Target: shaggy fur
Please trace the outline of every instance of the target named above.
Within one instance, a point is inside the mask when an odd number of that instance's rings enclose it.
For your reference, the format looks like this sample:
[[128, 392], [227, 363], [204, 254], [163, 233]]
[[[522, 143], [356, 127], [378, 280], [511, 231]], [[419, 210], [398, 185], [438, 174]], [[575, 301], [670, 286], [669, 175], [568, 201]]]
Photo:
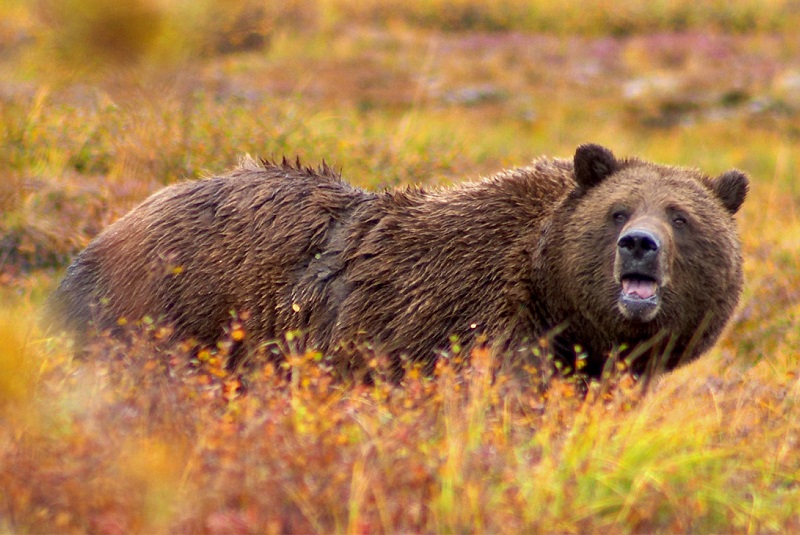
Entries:
[[[580, 354], [586, 374], [599, 375], [610, 352], [629, 350], [660, 336], [667, 369], [698, 356], [714, 342], [737, 303], [742, 283], [742, 262], [733, 217], [747, 191], [747, 177], [735, 170], [713, 180], [694, 170], [657, 165], [635, 159], [617, 160], [603, 147], [587, 145], [578, 148], [574, 160], [538, 159], [532, 165], [440, 191], [411, 188], [372, 193], [350, 186], [325, 165], [316, 170], [295, 164], [246, 161], [227, 175], [173, 185], [155, 194], [100, 234], [74, 261], [52, 300], [58, 313], [73, 330], [113, 328], [122, 316], [132, 321], [147, 315], [172, 325], [176, 338], [191, 337], [210, 345], [220, 338], [234, 311], [246, 317], [246, 350], [251, 351], [294, 330], [304, 333], [304, 344], [345, 362], [367, 347], [398, 362], [401, 355], [431, 364], [456, 335], [463, 346], [485, 341], [499, 352], [530, 357], [540, 338], [555, 332], [556, 356], [571, 367]], [[627, 319], [619, 310], [620, 275], [614, 271], [617, 240], [623, 228], [618, 212], [625, 211], [627, 225], [644, 217], [661, 222], [666, 275], [659, 291], [660, 307], [652, 322]], [[675, 229], [669, 219], [677, 209], [688, 223]], [[650, 351], [638, 367], [642, 370], [656, 350]]]

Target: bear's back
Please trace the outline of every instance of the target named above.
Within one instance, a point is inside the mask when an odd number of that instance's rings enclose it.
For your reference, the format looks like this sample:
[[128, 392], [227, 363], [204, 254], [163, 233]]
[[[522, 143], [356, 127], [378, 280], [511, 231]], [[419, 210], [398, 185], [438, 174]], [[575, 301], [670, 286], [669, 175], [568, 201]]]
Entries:
[[286, 163], [260, 165], [246, 159], [241, 166], [227, 175], [176, 184], [154, 194], [105, 230], [76, 258], [52, 300], [72, 328], [84, 330], [90, 322], [102, 329], [147, 316], [171, 323], [178, 331], [211, 342], [218, 337], [232, 310], [257, 303], [259, 310], [276, 305], [276, 297], [293, 278], [293, 271], [324, 245], [328, 228], [338, 219], [344, 218], [350, 208], [375, 196], [346, 184], [329, 168], [312, 169]]

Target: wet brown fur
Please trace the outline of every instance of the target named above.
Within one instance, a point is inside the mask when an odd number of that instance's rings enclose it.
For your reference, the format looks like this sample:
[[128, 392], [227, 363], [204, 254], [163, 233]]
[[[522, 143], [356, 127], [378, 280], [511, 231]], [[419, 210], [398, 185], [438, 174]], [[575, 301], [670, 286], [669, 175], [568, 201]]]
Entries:
[[[611, 160], [590, 150], [574, 160], [540, 159], [525, 167], [444, 190], [410, 188], [371, 193], [349, 185], [327, 166], [314, 169], [286, 162], [259, 164], [249, 158], [227, 175], [178, 184], [159, 191], [99, 235], [73, 262], [51, 302], [69, 327], [83, 333], [90, 326], [113, 328], [121, 316], [133, 321], [147, 315], [172, 325], [178, 338], [191, 337], [210, 345], [220, 338], [233, 313], [246, 313], [246, 349], [251, 352], [290, 331], [302, 331], [305, 344], [337, 359], [349, 359], [366, 347], [397, 360], [402, 356], [431, 363], [448, 348], [453, 334], [467, 347], [481, 337], [500, 351], [529, 357], [538, 339], [558, 327], [557, 356], [573, 366], [578, 344], [588, 356], [585, 372], [598, 376], [610, 351], [623, 345], [634, 347], [663, 332], [671, 339], [669, 367], [697, 356], [713, 343], [735, 306], [741, 289], [741, 260], [732, 213], [720, 199], [719, 184], [693, 170], [662, 166], [637, 160]], [[609, 206], [623, 203], [650, 217], [661, 217], [665, 206], [678, 205], [693, 217], [693, 232], [671, 240], [671, 283], [660, 317], [646, 325], [630, 323], [615, 311], [614, 248], [618, 231], [608, 224]]]

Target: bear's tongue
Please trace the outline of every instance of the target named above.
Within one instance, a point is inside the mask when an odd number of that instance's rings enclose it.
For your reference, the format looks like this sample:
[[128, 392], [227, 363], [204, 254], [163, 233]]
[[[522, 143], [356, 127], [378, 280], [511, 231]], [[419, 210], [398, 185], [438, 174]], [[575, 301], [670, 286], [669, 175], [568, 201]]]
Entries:
[[641, 299], [648, 299], [654, 296], [656, 292], [657, 286], [656, 282], [652, 280], [629, 278], [624, 278], [622, 281], [622, 289], [624, 294], [628, 296], [634, 296]]

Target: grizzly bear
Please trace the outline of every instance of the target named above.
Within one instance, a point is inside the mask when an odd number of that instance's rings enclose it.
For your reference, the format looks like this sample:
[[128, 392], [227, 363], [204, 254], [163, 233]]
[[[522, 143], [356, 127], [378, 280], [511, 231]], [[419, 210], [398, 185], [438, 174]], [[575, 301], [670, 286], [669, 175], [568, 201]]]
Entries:
[[538, 158], [531, 165], [446, 189], [403, 188], [373, 193], [351, 186], [325, 164], [314, 170], [296, 163], [245, 160], [227, 175], [176, 184], [159, 191], [97, 236], [73, 262], [51, 301], [68, 326], [77, 331], [114, 329], [122, 318], [132, 321], [148, 316], [171, 326], [175, 337], [214, 345], [235, 314], [245, 323], [244, 353], [254, 355], [290, 332], [308, 348], [317, 349], [336, 363], [367, 349], [396, 363], [409, 359], [430, 365], [456, 341], [466, 349], [482, 343], [498, 354], [536, 360], [549, 349], [559, 366], [597, 377], [610, 357], [629, 357], [637, 374], [653, 367], [667, 370], [699, 356], [714, 343], [736, 306], [743, 285], [742, 260], [734, 219], [748, 192], [748, 177], [734, 169], [712, 179], [693, 169], [660, 165], [634, 158], [618, 160], [608, 149], [591, 144], [579, 146], [572, 160]]

